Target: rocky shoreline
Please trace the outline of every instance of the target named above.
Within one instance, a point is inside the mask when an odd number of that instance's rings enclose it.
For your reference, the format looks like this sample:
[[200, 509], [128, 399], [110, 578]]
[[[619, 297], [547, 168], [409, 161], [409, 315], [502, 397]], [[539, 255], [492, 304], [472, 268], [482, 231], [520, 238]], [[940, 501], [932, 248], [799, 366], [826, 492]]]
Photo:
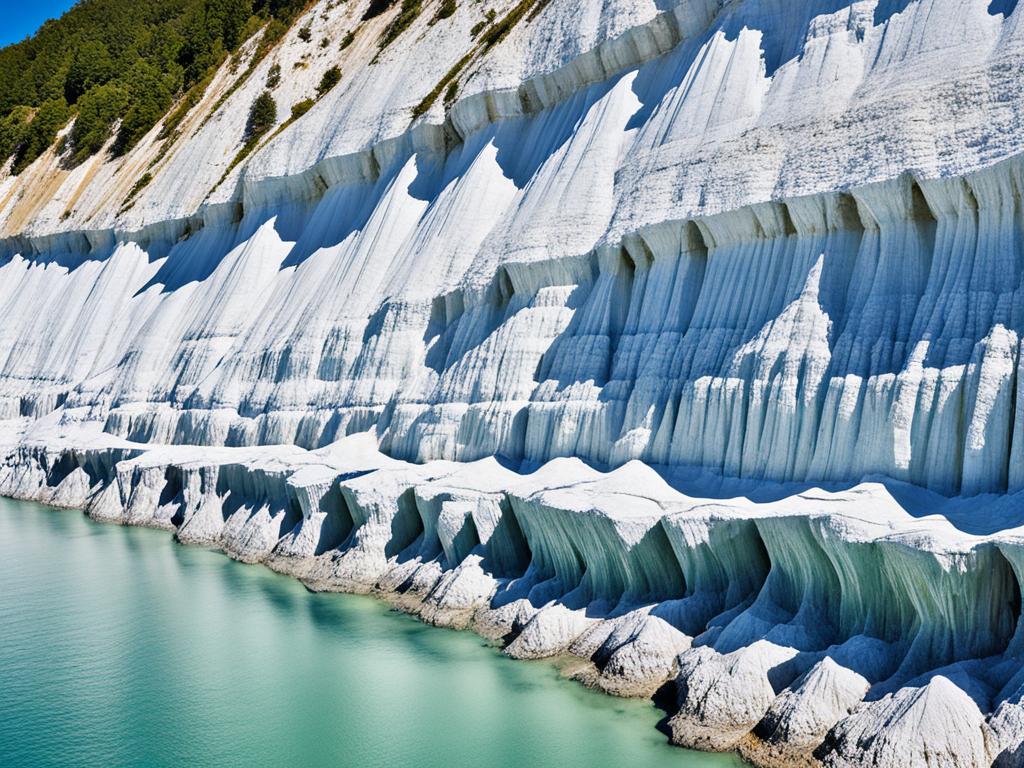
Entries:
[[[996, 542], [965, 535], [954, 537], [935, 520], [898, 519], [884, 487], [870, 483], [839, 491], [807, 490], [758, 504], [742, 497], [693, 498], [673, 488], [653, 470], [635, 461], [606, 474], [573, 459], [557, 460], [524, 475], [492, 460], [411, 465], [382, 455], [371, 434], [359, 434], [312, 453], [295, 447], [223, 448], [121, 444], [106, 438], [76, 448], [23, 444], [10, 448], [0, 470], [2, 494], [85, 511], [94, 520], [172, 530], [180, 542], [218, 548], [233, 558], [296, 577], [313, 590], [371, 594], [433, 625], [470, 630], [499, 643], [511, 658], [572, 658], [571, 677], [613, 695], [649, 698], [667, 685], [676, 689], [676, 705], [667, 722], [673, 743], [707, 751], [736, 751], [757, 766], [1017, 766], [1024, 737], [1020, 656], [1018, 562], [1007, 533]], [[857, 605], [844, 584], [835, 595], [811, 555], [814, 540], [831, 548], [831, 568], [876, 569], [875, 585], [862, 576]], [[900, 572], [921, 589], [881, 617], [886, 603], [900, 602], [890, 579]], [[857, 518], [869, 507], [885, 532]]]

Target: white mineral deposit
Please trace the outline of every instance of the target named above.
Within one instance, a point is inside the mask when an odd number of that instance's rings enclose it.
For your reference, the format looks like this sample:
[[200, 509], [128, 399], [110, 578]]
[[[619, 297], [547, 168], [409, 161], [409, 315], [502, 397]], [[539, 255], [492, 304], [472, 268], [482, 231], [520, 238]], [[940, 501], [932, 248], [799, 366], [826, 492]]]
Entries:
[[[576, 677], [617, 696], [671, 692], [670, 739], [703, 750], [736, 750], [760, 766], [942, 768], [1024, 765], [1024, 354], [1024, 24], [1011, 3], [960, 0], [549, 0], [489, 47], [470, 34], [482, 11], [463, 1], [449, 19], [422, 14], [397, 44], [379, 51], [371, 34], [295, 67], [306, 49], [292, 32], [238, 84], [225, 63], [164, 156], [156, 128], [124, 158], [99, 155], [67, 171], [52, 148], [19, 175], [0, 177], [0, 493], [83, 510], [98, 520], [171, 529], [176, 537], [296, 576], [315, 590], [373, 593], [431, 623], [479, 631], [515, 658], [576, 657]], [[277, 92], [280, 131], [233, 169], [249, 106], [275, 64], [287, 73]], [[359, 23], [366, 2], [318, 2], [297, 22], [338, 40]], [[295, 122], [284, 119], [335, 62], [342, 81]], [[464, 57], [456, 93], [418, 108]], [[125, 209], [125, 193], [152, 162], [152, 180]], [[502, 19], [515, 0], [483, 0]]]

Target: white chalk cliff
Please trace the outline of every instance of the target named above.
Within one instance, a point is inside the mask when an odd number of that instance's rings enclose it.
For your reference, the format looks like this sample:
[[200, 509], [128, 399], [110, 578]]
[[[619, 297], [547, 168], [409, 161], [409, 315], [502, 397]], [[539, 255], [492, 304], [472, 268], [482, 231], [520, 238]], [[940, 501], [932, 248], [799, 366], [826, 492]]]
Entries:
[[[378, 53], [377, 38], [399, 7], [364, 22], [368, 0], [314, 3], [282, 43], [252, 69], [224, 66], [169, 148], [153, 132], [123, 159], [100, 155], [69, 171], [51, 149], [18, 177], [0, 173], [0, 493], [85, 509], [97, 519], [153, 526], [297, 576], [316, 589], [377, 593], [437, 624], [475, 628], [518, 657], [579, 656], [578, 677], [617, 695], [648, 696], [669, 684], [678, 696], [668, 724], [677, 744], [741, 752], [759, 765], [1024, 767], [1024, 353], [1024, 14], [1012, 0], [462, 0], [451, 18], [437, 20], [431, 3], [397, 41]], [[276, 63], [283, 73], [275, 92], [282, 128], [234, 169], [249, 108]], [[335, 64], [342, 81], [294, 123], [283, 120]], [[509, 26], [493, 46], [480, 42], [480, 22]]]

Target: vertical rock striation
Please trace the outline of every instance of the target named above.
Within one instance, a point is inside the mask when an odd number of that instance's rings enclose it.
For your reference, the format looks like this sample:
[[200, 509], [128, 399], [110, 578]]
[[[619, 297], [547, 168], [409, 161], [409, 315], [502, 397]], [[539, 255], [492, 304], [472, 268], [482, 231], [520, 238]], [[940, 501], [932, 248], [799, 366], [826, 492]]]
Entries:
[[[17, 178], [0, 169], [0, 493], [83, 509], [99, 520], [154, 527], [298, 577], [314, 589], [377, 594], [437, 625], [474, 629], [517, 658], [570, 657], [569, 673], [615, 695], [675, 698], [668, 724], [674, 743], [740, 752], [762, 765], [1016, 766], [1024, 760], [1021, 599], [1024, 564], [1024, 407], [1020, 406], [1024, 323], [1024, 29], [1014, 3], [983, 0], [682, 0], [572, 0], [460, 3], [446, 20], [422, 13], [391, 46], [377, 45], [398, 4], [370, 20], [356, 1], [314, 3], [299, 21], [320, 38], [350, 42], [311, 50], [292, 32], [260, 62], [252, 40], [240, 50], [248, 69], [224, 67], [171, 141], [149, 135], [123, 159], [100, 155], [69, 171], [54, 147]], [[273, 65], [288, 73], [275, 93], [282, 121], [243, 164], [228, 166], [241, 147], [244, 117]], [[342, 79], [298, 120], [282, 122], [335, 63]], [[152, 181], [124, 199], [144, 167]]]

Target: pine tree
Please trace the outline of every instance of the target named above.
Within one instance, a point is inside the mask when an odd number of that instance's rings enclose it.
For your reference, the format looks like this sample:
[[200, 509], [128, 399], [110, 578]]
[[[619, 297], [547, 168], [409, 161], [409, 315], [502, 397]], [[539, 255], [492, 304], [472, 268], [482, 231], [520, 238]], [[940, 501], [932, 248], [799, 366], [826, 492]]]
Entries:
[[331, 90], [341, 80], [341, 71], [337, 66], [333, 66], [325, 71], [317, 88], [317, 96], [321, 97]]
[[[121, 123], [114, 154], [127, 152], [179, 102], [185, 111], [197, 102], [215, 70], [249, 36], [265, 25], [268, 39], [279, 40], [306, 4], [306, 0], [81, 0], [58, 19], [48, 21], [31, 38], [0, 50], [0, 165], [16, 154], [15, 171], [19, 171], [44, 151], [75, 112], [79, 113], [70, 138], [75, 161], [80, 161], [104, 145], [119, 118]], [[62, 125], [52, 126], [61, 117]]]
[[263, 91], [254, 101], [251, 107], [246, 128], [246, 140], [252, 141], [262, 136], [274, 127], [277, 117], [277, 108], [275, 100], [269, 91]]

